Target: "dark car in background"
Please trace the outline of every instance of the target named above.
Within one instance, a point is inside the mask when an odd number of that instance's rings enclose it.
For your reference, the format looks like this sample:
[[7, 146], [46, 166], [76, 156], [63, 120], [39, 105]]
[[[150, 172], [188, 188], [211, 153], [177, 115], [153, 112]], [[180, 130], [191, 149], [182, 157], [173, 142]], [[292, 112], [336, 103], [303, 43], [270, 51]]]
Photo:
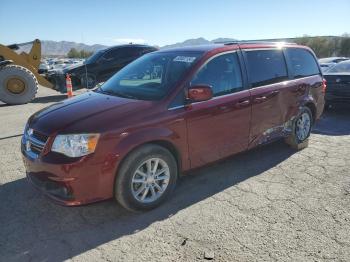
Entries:
[[327, 107], [328, 106], [339, 104], [346, 104], [350, 105], [350, 60], [349, 60], [338, 63], [324, 73], [324, 77], [327, 82], [327, 89], [325, 97]]
[[87, 88], [90, 89], [95, 87], [99, 83], [104, 82], [121, 69], [131, 62], [143, 55], [157, 50], [157, 48], [146, 45], [128, 44], [130, 45], [121, 45], [108, 48], [98, 51], [84, 61], [84, 63], [74, 65], [64, 68], [49, 71], [46, 76], [49, 81], [54, 84], [54, 89], [61, 92], [66, 92], [66, 87], [65, 80], [66, 74], [69, 74], [72, 80], [73, 89]]

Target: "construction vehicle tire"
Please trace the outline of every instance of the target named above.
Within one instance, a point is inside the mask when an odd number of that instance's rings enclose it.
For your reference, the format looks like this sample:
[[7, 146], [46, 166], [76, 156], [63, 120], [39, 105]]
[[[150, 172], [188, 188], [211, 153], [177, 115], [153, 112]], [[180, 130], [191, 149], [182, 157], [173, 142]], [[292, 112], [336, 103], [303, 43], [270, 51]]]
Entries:
[[0, 67], [0, 101], [4, 102], [4, 103], [13, 105], [20, 104], [24, 104], [29, 102], [34, 99], [38, 89], [38, 82], [34, 74], [29, 70], [24, 67], [17, 65], [10, 64], [2, 67]]

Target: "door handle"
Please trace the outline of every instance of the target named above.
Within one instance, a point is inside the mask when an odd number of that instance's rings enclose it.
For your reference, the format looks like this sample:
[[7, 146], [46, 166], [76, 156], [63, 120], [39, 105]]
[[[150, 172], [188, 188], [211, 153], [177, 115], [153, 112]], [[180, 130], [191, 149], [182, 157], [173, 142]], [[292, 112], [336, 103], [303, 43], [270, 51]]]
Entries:
[[240, 101], [235, 104], [235, 107], [240, 108], [250, 105], [250, 100], [249, 99], [247, 100]]
[[255, 103], [261, 103], [267, 100], [267, 97], [265, 96], [259, 96], [261, 97], [256, 97], [254, 100]]
[[220, 106], [217, 108], [221, 111], [226, 111], [228, 108], [228, 106]]

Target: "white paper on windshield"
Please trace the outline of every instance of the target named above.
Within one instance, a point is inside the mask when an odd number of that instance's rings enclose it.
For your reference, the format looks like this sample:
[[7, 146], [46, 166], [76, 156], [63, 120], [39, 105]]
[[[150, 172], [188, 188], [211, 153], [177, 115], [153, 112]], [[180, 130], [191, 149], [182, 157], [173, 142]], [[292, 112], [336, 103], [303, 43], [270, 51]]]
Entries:
[[197, 57], [195, 57], [179, 56], [176, 57], [172, 60], [178, 62], [192, 63], [196, 58]]

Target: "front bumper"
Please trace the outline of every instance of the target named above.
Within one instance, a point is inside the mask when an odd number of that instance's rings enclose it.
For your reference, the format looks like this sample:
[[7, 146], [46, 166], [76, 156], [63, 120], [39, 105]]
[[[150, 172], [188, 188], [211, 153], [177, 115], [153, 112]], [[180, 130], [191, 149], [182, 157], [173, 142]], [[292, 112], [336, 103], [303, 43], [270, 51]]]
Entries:
[[[48, 72], [46, 75], [46, 79], [51, 82], [54, 86], [54, 89], [62, 93], [66, 93], [67, 92], [66, 83], [66, 75], [62, 72]], [[69, 75], [71, 76], [73, 90], [77, 90], [82, 88], [80, 78], [77, 76], [73, 74]]]
[[51, 72], [49, 71], [46, 75], [46, 79], [54, 85], [54, 89], [62, 93], [65, 93], [67, 89], [66, 88], [65, 75], [62, 73], [55, 72]]
[[[45, 146], [40, 153], [35, 150], [41, 151], [38, 145], [28, 147], [28, 141], [32, 142], [31, 136], [23, 135], [21, 145], [21, 150], [28, 180], [38, 189], [51, 199], [60, 204], [66, 206], [74, 206], [92, 203], [113, 197], [114, 179], [114, 172], [110, 171], [113, 169], [106, 169], [102, 162], [96, 160], [96, 156], [93, 154], [83, 157], [71, 159], [55, 152], [45, 153]], [[49, 138], [47, 143], [51, 143]]]

